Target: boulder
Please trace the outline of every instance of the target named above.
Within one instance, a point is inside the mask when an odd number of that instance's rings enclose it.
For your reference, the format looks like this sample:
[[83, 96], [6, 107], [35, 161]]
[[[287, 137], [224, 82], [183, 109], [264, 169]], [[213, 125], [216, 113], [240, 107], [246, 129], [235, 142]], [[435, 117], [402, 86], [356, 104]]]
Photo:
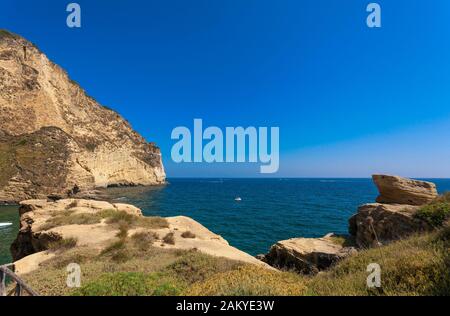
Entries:
[[373, 175], [372, 177], [379, 191], [379, 195], [375, 201], [379, 203], [394, 204], [423, 205], [428, 203], [435, 199], [438, 195], [435, 184], [430, 182], [408, 179], [397, 176], [383, 175]]
[[349, 219], [349, 233], [355, 237], [355, 242], [359, 247], [364, 248], [379, 246], [387, 243], [410, 235], [416, 232], [425, 231], [430, 229], [429, 225], [425, 222], [415, 217], [414, 215], [421, 207], [412, 205], [391, 204], [371, 203], [360, 206], [357, 213]]
[[321, 238], [296, 238], [280, 241], [273, 245], [270, 249], [269, 253], [264, 256], [263, 261], [276, 268], [289, 270], [293, 269], [301, 273], [310, 274], [314, 274], [320, 271], [328, 268], [340, 260], [352, 254], [356, 253], [356, 249], [352, 247], [345, 247], [342, 242], [330, 234]]

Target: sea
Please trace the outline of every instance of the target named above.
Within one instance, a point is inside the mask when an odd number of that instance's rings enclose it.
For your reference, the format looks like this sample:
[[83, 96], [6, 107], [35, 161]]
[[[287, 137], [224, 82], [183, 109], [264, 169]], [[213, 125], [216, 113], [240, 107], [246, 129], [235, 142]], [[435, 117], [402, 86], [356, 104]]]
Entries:
[[[371, 179], [291, 179], [181, 179], [168, 179], [167, 185], [153, 187], [112, 188], [105, 191], [115, 203], [130, 203], [142, 209], [145, 216], [172, 216], [183, 215], [193, 218], [215, 233], [220, 235], [232, 245], [252, 255], [266, 253], [276, 241], [297, 237], [320, 237], [330, 232], [341, 234], [347, 233], [348, 218], [357, 211], [359, 205], [376, 201], [377, 191]], [[13, 222], [12, 226], [0, 227], [0, 264], [12, 262], [8, 248], [17, 235], [19, 224], [17, 206], [0, 206], [0, 222]], [[423, 179], [436, 183], [439, 193], [450, 191], [450, 179]]]

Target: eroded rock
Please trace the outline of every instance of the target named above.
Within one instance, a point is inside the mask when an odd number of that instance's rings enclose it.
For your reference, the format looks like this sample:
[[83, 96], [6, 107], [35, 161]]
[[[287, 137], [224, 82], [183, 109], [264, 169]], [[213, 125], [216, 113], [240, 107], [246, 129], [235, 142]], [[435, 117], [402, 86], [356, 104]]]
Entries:
[[280, 241], [273, 245], [270, 249], [269, 253], [264, 256], [263, 261], [276, 268], [289, 270], [293, 269], [299, 272], [309, 274], [313, 274], [328, 268], [340, 260], [352, 254], [356, 253], [356, 249], [352, 247], [346, 247], [341, 241], [336, 239], [333, 235], [328, 235], [321, 238], [296, 238]]
[[396, 204], [419, 205], [423, 205], [430, 202], [435, 199], [438, 195], [435, 184], [430, 182], [408, 179], [397, 176], [383, 175], [373, 175], [372, 178], [379, 191], [379, 195], [375, 201], [379, 203]]
[[349, 219], [349, 233], [355, 237], [356, 244], [360, 247], [365, 248], [383, 245], [389, 242], [403, 238], [417, 232], [421, 232], [430, 229], [427, 223], [415, 217], [414, 214], [419, 210], [419, 206], [410, 205], [392, 204], [371, 203], [360, 206], [357, 213]]
[[[86, 247], [99, 253], [112, 243], [118, 240], [118, 227], [111, 224], [105, 219], [91, 223], [79, 224], [64, 223], [56, 226], [48, 226], [49, 221], [59, 216], [84, 215], [94, 215], [100, 212], [108, 210], [107, 214], [114, 211], [123, 212], [139, 217], [143, 216], [141, 210], [134, 206], [120, 203], [114, 204], [103, 201], [76, 199], [62, 199], [57, 201], [39, 200], [22, 201], [19, 210], [20, 216], [20, 230], [16, 239], [11, 246], [11, 251], [14, 261], [18, 260], [22, 270], [27, 271], [39, 266], [40, 259], [45, 260], [48, 255], [34, 255], [39, 252], [52, 253], [47, 251], [50, 243], [63, 239], [76, 238], [76, 247]], [[199, 223], [190, 218], [183, 216], [176, 216], [163, 219], [167, 223], [154, 228], [136, 225], [129, 228], [127, 232], [128, 237], [140, 232], [151, 233], [159, 238], [150, 242], [152, 246], [157, 248], [190, 250], [194, 249], [210, 255], [216, 256], [263, 266], [271, 269], [271, 267], [246, 253], [229, 245], [227, 241], [219, 235], [215, 234]], [[168, 234], [173, 234], [173, 244], [164, 243], [163, 238]], [[194, 238], [182, 238], [184, 232], [190, 232]], [[29, 255], [33, 255], [29, 260]], [[32, 266], [28, 266], [31, 261]]]

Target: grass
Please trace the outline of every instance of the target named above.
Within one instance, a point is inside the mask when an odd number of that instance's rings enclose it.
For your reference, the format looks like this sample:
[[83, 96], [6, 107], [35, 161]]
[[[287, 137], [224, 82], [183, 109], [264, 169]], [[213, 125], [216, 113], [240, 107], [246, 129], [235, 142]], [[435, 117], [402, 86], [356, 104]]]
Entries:
[[[314, 276], [307, 276], [285, 271], [280, 272], [223, 258], [210, 256], [194, 250], [186, 251], [153, 247], [151, 243], [156, 237], [152, 233], [138, 232], [129, 237], [123, 236], [99, 253], [84, 247], [70, 248], [53, 258], [41, 264], [40, 270], [22, 277], [42, 295], [228, 295], [247, 295], [251, 296], [270, 295], [307, 295], [311, 296], [336, 295], [450, 295], [450, 226], [445, 226], [438, 230], [397, 241], [383, 247], [365, 250], [343, 260], [329, 270]], [[82, 272], [82, 289], [69, 289], [65, 284], [67, 276], [66, 265], [72, 262], [80, 264]], [[365, 283], [369, 274], [366, 270], [369, 263], [378, 263], [381, 267], [381, 289], [369, 289]]]
[[148, 250], [149, 248], [153, 243], [155, 241], [159, 239], [159, 237], [156, 233], [148, 232], [139, 232], [132, 235], [131, 238], [134, 244], [134, 246], [143, 251]]
[[190, 231], [186, 231], [182, 233], [181, 236], [183, 238], [196, 238], [196, 235]]
[[242, 263], [232, 260], [224, 258], [213, 257], [194, 250], [192, 250], [185, 253], [181, 258], [164, 268], [163, 272], [168, 275], [176, 276], [180, 280], [187, 284], [204, 281], [216, 274], [221, 273], [235, 269], [243, 265]]
[[[305, 276], [289, 272], [272, 271], [259, 266], [245, 264], [224, 258], [214, 257], [195, 251], [181, 251], [150, 247], [144, 251], [138, 251], [133, 244], [133, 237], [110, 246], [108, 250], [109, 254], [125, 250], [129, 256], [128, 261], [116, 261], [109, 255], [96, 255], [86, 249], [74, 248], [44, 263], [38, 273], [33, 273], [23, 276], [25, 280], [42, 295], [232, 295], [247, 295], [252, 296], [269, 295], [312, 295], [450, 295], [450, 277], [448, 272], [450, 267], [450, 227], [438, 231], [398, 241], [384, 247], [362, 251], [356, 255], [345, 259], [328, 271], [314, 276]], [[83, 287], [76, 290], [65, 287], [66, 276], [65, 263], [75, 262], [81, 265]], [[369, 263], [378, 263], [381, 267], [381, 277], [382, 287], [378, 289], [368, 289], [366, 285], [367, 274], [366, 269]]]
[[77, 239], [75, 238], [64, 238], [56, 241], [51, 242], [48, 246], [48, 250], [53, 251], [66, 250], [72, 248], [74, 248], [77, 244]]
[[234, 270], [222, 273], [218, 273], [205, 281], [193, 284], [184, 293], [185, 295], [202, 296], [272, 296], [276, 295], [281, 296], [296, 296], [303, 295], [306, 291], [305, 281], [303, 277], [292, 272], [282, 272], [272, 271], [265, 268], [253, 265], [245, 265]]
[[168, 228], [169, 226], [167, 220], [161, 217], [146, 217], [136, 216], [123, 211], [115, 212], [108, 215], [107, 223], [110, 224], [124, 223], [123, 222], [127, 223], [130, 227], [139, 227], [151, 229]]
[[0, 40], [6, 38], [17, 38], [17, 35], [13, 34], [15, 33], [9, 32], [10, 31], [4, 29], [0, 29]]
[[118, 272], [116, 273], [109, 273], [102, 276], [98, 279], [90, 282], [74, 292], [73, 295], [80, 296], [147, 296], [154, 295], [158, 296], [165, 295], [178, 295], [181, 291], [172, 280], [163, 278], [158, 273], [147, 274], [136, 272]]
[[69, 209], [62, 212], [55, 212], [40, 228], [43, 230], [48, 230], [55, 227], [69, 225], [88, 225], [100, 223], [104, 218], [108, 224], [115, 224], [119, 229], [123, 229], [123, 227], [128, 226], [128, 228], [136, 227], [140, 227], [152, 229], [165, 228], [169, 226], [166, 219], [159, 217], [143, 217], [130, 214], [124, 211], [121, 211], [106, 209], [96, 213], [74, 213], [74, 210], [69, 210]]
[[172, 232], [170, 232], [164, 236], [163, 241], [164, 243], [173, 245], [175, 244], [174, 233]]
[[448, 192], [443, 195], [438, 197], [432, 202], [422, 207], [414, 216], [426, 222], [433, 227], [441, 227], [446, 221], [450, 219], [450, 192]]
[[[330, 270], [317, 276], [310, 278], [307, 284], [308, 288], [307, 295], [446, 295], [450, 294], [450, 277], [448, 272], [450, 268], [449, 241], [449, 227], [442, 231], [420, 236], [414, 236], [383, 247], [363, 251], [354, 256], [345, 259]], [[378, 263], [381, 268], [382, 288], [375, 290], [368, 289], [366, 283], [367, 275], [366, 268], [371, 263]]]

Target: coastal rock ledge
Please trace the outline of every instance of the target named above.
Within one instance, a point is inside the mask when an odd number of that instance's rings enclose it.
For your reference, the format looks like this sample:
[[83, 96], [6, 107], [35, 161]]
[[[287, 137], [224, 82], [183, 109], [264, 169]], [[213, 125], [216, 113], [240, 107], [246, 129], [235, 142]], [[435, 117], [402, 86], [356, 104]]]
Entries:
[[390, 242], [407, 237], [415, 233], [428, 231], [432, 229], [428, 223], [415, 216], [422, 206], [433, 201], [438, 196], [435, 184], [428, 182], [408, 179], [397, 176], [381, 175], [374, 175], [373, 180], [379, 190], [378, 203], [371, 203], [360, 206], [357, 213], [349, 219], [349, 236], [335, 236], [331, 234], [321, 238], [296, 238], [280, 241], [273, 245], [267, 254], [256, 256], [261, 260], [279, 269], [294, 269], [302, 273], [312, 274], [328, 268], [344, 258], [357, 252], [357, 250], [381, 246]]
[[433, 201], [438, 196], [435, 184], [430, 182], [407, 179], [398, 176], [380, 175], [374, 175], [373, 180], [379, 191], [379, 195], [375, 203], [364, 204], [358, 208], [358, 212], [349, 219], [349, 233], [355, 237], [356, 244], [361, 248], [374, 247], [382, 245], [408, 236], [417, 232], [423, 232], [431, 229], [430, 225], [415, 216], [422, 206]]
[[321, 238], [296, 238], [280, 241], [273, 245], [267, 254], [260, 258], [265, 262], [276, 268], [294, 270], [301, 273], [308, 274], [314, 274], [320, 271], [328, 268], [340, 260], [357, 252], [355, 248], [345, 246], [346, 241], [345, 238], [329, 234]]
[[[145, 217], [139, 208], [126, 204], [80, 199], [63, 199], [58, 201], [36, 200], [28, 200], [20, 203], [20, 229], [17, 237], [11, 246], [11, 253], [13, 257], [17, 273], [24, 274], [39, 268], [39, 264], [58, 255], [58, 251], [54, 251], [53, 245], [58, 244], [73, 243], [72, 247], [87, 249], [100, 253], [110, 245], [118, 242], [122, 238], [132, 239], [134, 235], [139, 234], [149, 237], [143, 241], [155, 249], [194, 250], [210, 255], [262, 266], [272, 270], [270, 266], [258, 260], [252, 256], [229, 245], [227, 241], [192, 219], [184, 216], [178, 216], [165, 218], [157, 217]], [[128, 228], [123, 231], [124, 223]]]

